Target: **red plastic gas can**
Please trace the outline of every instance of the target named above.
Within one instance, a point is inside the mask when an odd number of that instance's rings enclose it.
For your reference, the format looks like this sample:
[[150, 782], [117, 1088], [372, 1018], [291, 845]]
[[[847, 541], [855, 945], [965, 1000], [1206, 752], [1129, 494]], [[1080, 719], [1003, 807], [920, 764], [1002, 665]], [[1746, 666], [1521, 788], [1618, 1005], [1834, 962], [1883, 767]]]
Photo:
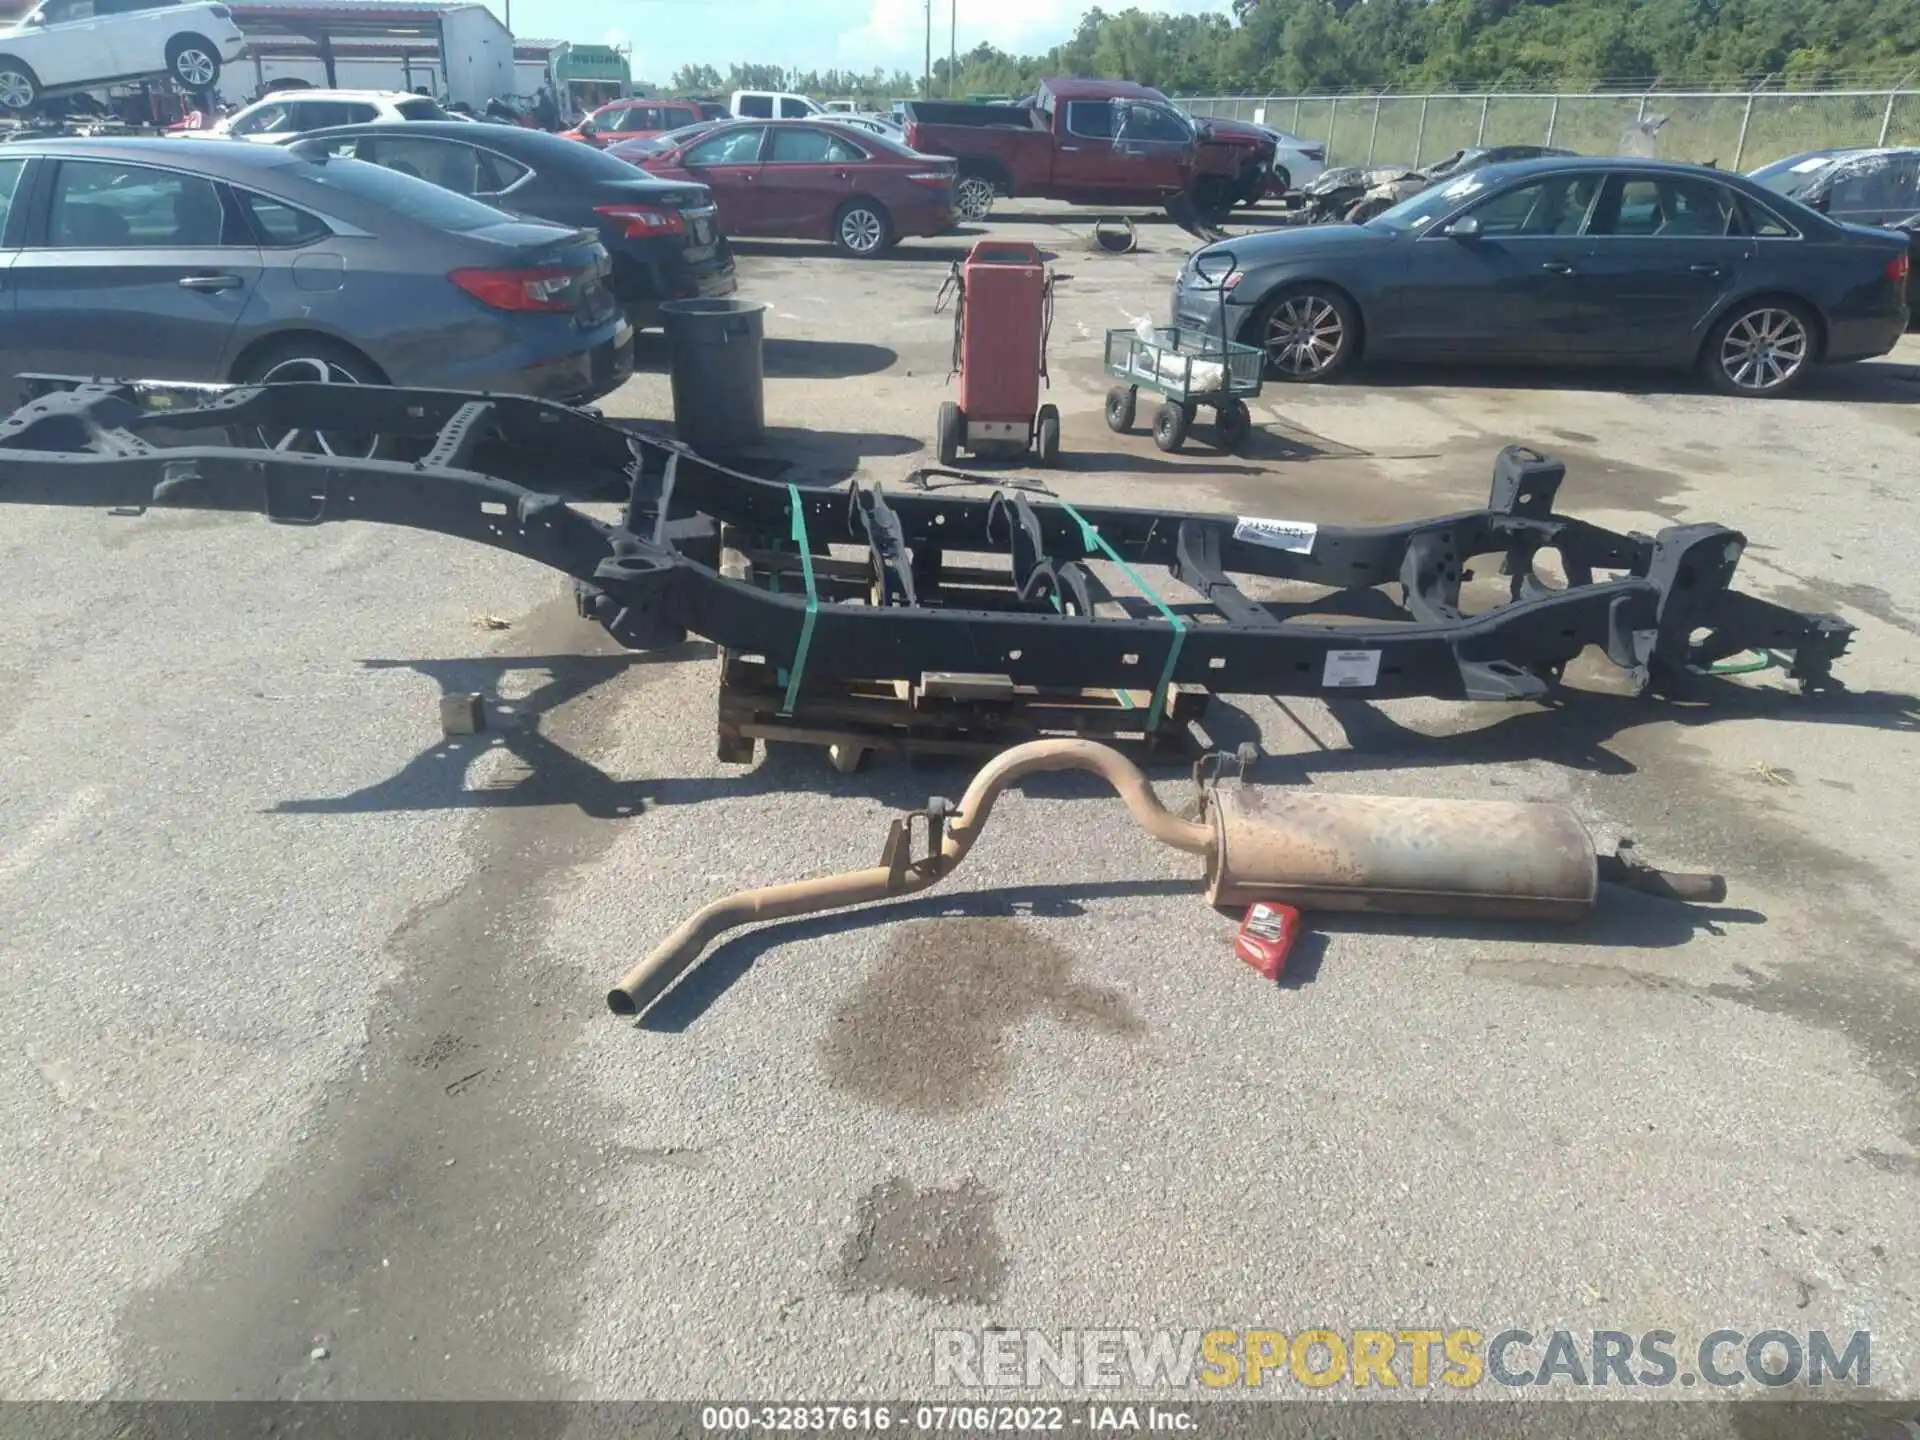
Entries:
[[957, 400], [970, 429], [977, 424], [1018, 424], [1023, 442], [1039, 405], [1047, 276], [1043, 257], [1036, 246], [1024, 241], [983, 240], [976, 242], [963, 265], [964, 289], [959, 341], [960, 357]]
[[1287, 957], [1299, 933], [1301, 916], [1295, 907], [1277, 902], [1256, 902], [1248, 909], [1236, 937], [1235, 952], [1266, 979], [1277, 980], [1284, 970]]

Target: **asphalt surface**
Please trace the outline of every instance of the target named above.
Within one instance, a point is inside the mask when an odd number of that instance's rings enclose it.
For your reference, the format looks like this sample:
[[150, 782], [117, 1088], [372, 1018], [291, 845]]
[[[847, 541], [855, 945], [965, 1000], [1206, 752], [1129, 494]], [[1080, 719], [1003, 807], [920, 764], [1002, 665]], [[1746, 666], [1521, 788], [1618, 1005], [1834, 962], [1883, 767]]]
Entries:
[[[1201, 902], [1194, 862], [1147, 839], [1092, 785], [1049, 779], [1007, 796], [962, 874], [929, 897], [752, 931], [726, 944], [639, 1028], [604, 1013], [607, 984], [692, 908], [734, 888], [873, 863], [892, 811], [963, 789], [967, 771], [889, 761], [840, 777], [817, 750], [779, 746], [746, 769], [714, 760], [715, 662], [705, 649], [627, 659], [573, 612], [562, 581], [534, 567], [435, 537], [366, 528], [270, 529], [257, 518], [7, 510], [0, 537], [0, 943], [12, 989], [0, 1028], [0, 1397], [904, 1397], [931, 1393], [936, 1329], [1198, 1327], [1872, 1332], [1872, 1394], [1920, 1396], [1920, 1045], [1916, 864], [1920, 339], [1777, 403], [1738, 403], [1662, 378], [1389, 372], [1331, 388], [1268, 387], [1246, 456], [1165, 455], [1101, 420], [1100, 331], [1163, 308], [1185, 237], [1145, 225], [1139, 255], [1095, 255], [1084, 220], [1025, 206], [993, 223], [1056, 254], [1052, 397], [1067, 416], [1058, 494], [1331, 521], [1390, 520], [1479, 503], [1500, 445], [1527, 441], [1569, 462], [1560, 509], [1625, 529], [1713, 518], [1749, 534], [1743, 586], [1857, 622], [1844, 697], [1809, 701], [1766, 674], [1727, 684], [1712, 705], [1663, 706], [1620, 695], [1596, 671], [1564, 709], [1317, 699], [1218, 705], [1211, 738], [1263, 744], [1258, 783], [1406, 794], [1562, 799], [1660, 865], [1727, 873], [1728, 903], [1696, 910], [1616, 893], [1581, 927], [1326, 918], [1274, 988], [1231, 957], [1231, 925]], [[768, 302], [769, 469], [801, 483], [894, 482], [929, 454], [952, 332], [932, 303], [957, 238], [860, 265], [805, 246], [752, 246], [742, 287]], [[645, 421], [669, 413], [660, 342], [646, 337], [639, 376], [606, 408]], [[497, 728], [459, 743], [438, 733], [442, 690], [492, 693]]]

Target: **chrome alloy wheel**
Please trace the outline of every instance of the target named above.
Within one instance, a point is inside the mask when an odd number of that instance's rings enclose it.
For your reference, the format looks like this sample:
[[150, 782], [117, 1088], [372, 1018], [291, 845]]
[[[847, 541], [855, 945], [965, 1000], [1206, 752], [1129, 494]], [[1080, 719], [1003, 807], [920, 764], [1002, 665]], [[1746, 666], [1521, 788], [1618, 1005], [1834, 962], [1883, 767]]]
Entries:
[[1729, 327], [1721, 343], [1718, 361], [1731, 383], [1742, 391], [1761, 393], [1784, 386], [1797, 376], [1809, 358], [1812, 341], [1805, 324], [1796, 314], [1784, 309], [1769, 307], [1745, 313]]
[[35, 98], [35, 88], [32, 81], [24, 74], [10, 67], [0, 70], [0, 110], [18, 113], [26, 110], [32, 105]]
[[187, 47], [177, 54], [174, 67], [176, 77], [190, 88], [198, 90], [208, 88], [213, 84], [218, 72], [217, 62], [204, 51], [196, 47]]
[[1309, 377], [1324, 372], [1341, 353], [1345, 339], [1345, 326], [1338, 312], [1331, 302], [1319, 295], [1300, 295], [1283, 300], [1268, 321], [1265, 349], [1272, 364], [1291, 375]]
[[990, 212], [998, 193], [991, 182], [979, 176], [969, 176], [961, 179], [956, 189], [956, 207], [963, 218], [971, 221], [984, 219]]
[[848, 251], [860, 255], [871, 254], [879, 248], [885, 235], [883, 222], [875, 212], [865, 207], [857, 207], [847, 212], [840, 221], [839, 234], [841, 242]]

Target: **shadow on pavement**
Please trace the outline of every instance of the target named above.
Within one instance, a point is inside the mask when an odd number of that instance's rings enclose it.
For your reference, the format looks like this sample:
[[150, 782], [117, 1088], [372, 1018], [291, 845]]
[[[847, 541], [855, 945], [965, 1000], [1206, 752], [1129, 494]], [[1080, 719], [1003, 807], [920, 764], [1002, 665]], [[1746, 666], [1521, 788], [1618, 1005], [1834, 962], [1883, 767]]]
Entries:
[[[897, 362], [897, 352], [887, 346], [857, 342], [811, 340], [769, 336], [763, 342], [763, 370], [768, 378], [848, 378], [879, 373]], [[634, 366], [638, 373], [668, 374], [670, 353], [664, 332], [648, 331], [635, 335]]]
[[[769, 426], [760, 445], [711, 458], [725, 467], [760, 479], [781, 481], [809, 487], [832, 487], [857, 473], [866, 459], [912, 455], [925, 449], [924, 442], [916, 437], [878, 432], [825, 431], [799, 427]], [[676, 432], [671, 421], [610, 417], [607, 422], [634, 433], [673, 439]]]
[[[1604, 391], [1631, 395], [1714, 394], [1699, 378], [1684, 372], [1608, 367], [1568, 367], [1562, 368], [1480, 365], [1419, 364], [1395, 361], [1363, 365], [1333, 384], [1353, 387], [1394, 388], [1443, 387], [1557, 391]], [[1858, 363], [1819, 367], [1792, 394], [1775, 403], [1809, 400], [1822, 402], [1920, 404], [1920, 366], [1885, 359]]]
[[[280, 801], [275, 814], [325, 814], [569, 805], [597, 818], [626, 819], [657, 806], [695, 804], [713, 798], [796, 792], [860, 795], [900, 811], [921, 806], [933, 785], [958, 796], [979, 763], [965, 758], [891, 759], [850, 776], [835, 773], [820, 747], [768, 743], [758, 764], [719, 776], [614, 778], [542, 733], [541, 717], [637, 667], [711, 659], [716, 647], [698, 641], [664, 651], [363, 661], [366, 670], [408, 669], [437, 681], [443, 694], [485, 695], [491, 727], [474, 736], [442, 737], [391, 776], [347, 795]], [[1814, 696], [1703, 677], [1683, 700], [1659, 700], [1593, 691], [1565, 692], [1554, 706], [1461, 701], [1457, 710], [1463, 729], [1435, 736], [1402, 725], [1365, 699], [1322, 697], [1346, 736], [1346, 747], [1262, 758], [1256, 778], [1263, 784], [1301, 784], [1378, 769], [1543, 761], [1593, 775], [1637, 774], [1634, 763], [1606, 747], [1611, 738], [1646, 725], [1670, 722], [1685, 727], [1763, 718], [1920, 733], [1920, 696], [1869, 690]], [[1258, 724], [1229, 698], [1215, 696], [1202, 723], [1208, 747], [1227, 750], [1264, 739]], [[1110, 793], [1098, 779], [1075, 772], [1030, 776], [1019, 787], [1028, 795], [1092, 799]], [[502, 748], [518, 760], [526, 773], [509, 783], [471, 789], [467, 770], [483, 755]], [[1184, 773], [1192, 757], [1133, 753], [1141, 764], [1166, 779]], [[519, 699], [501, 699], [507, 680], [543, 675], [547, 678]]]
[[[1334, 695], [1321, 697], [1346, 736], [1346, 747], [1262, 758], [1259, 779], [1266, 784], [1307, 784], [1328, 777], [1384, 769], [1541, 761], [1594, 775], [1632, 775], [1638, 767], [1606, 747], [1614, 737], [1647, 725], [1669, 723], [1689, 728], [1726, 721], [1769, 719], [1920, 733], [1920, 697], [1896, 692], [1852, 691], [1806, 697], [1793, 691], [1745, 685], [1733, 680], [1699, 677], [1686, 698], [1668, 700], [1594, 691], [1563, 691], [1554, 703], [1459, 702], [1461, 730], [1436, 736], [1400, 724], [1370, 701]], [[1227, 749], [1262, 738], [1257, 723], [1229, 700], [1215, 696], [1202, 723], [1213, 747]], [[1288, 698], [1276, 696], [1273, 701], [1285, 711]]]
[[[830, 912], [738, 933], [716, 945], [635, 1023], [637, 1029], [665, 1033], [684, 1033], [769, 951], [783, 944], [828, 937], [881, 925], [944, 918], [1073, 918], [1087, 914], [1083, 901], [1144, 897], [1199, 895], [1199, 881], [1144, 880], [1016, 887], [919, 896], [848, 911]], [[1204, 917], [1204, 907], [1198, 907], [1196, 919]]]
[[[903, 239], [894, 248], [856, 263], [884, 265], [906, 263], [936, 263], [947, 264], [965, 259], [971, 247], [942, 242], [951, 238], [954, 231], [936, 239]], [[734, 239], [731, 243], [736, 254], [741, 256], [792, 259], [814, 258], [827, 259], [844, 258], [827, 242]], [[1050, 254], [1043, 252], [1044, 259], [1055, 258]]]
[[[692, 966], [683, 978], [634, 1023], [637, 1029], [658, 1033], [685, 1033], [770, 951], [787, 944], [837, 937], [878, 926], [945, 918], [1017, 917], [1064, 918], [1086, 915], [1085, 901], [1142, 897], [1191, 897], [1196, 940], [1208, 924], [1201, 879], [1145, 880], [1017, 887], [925, 895], [775, 923], [725, 937]], [[1728, 925], [1764, 925], [1768, 916], [1748, 908], [1686, 905], [1604, 884], [1593, 913], [1574, 923], [1315, 911], [1310, 913], [1274, 989], [1300, 990], [1316, 981], [1335, 935], [1419, 936], [1422, 940], [1475, 940], [1647, 950], [1680, 947], [1700, 933], [1724, 935]], [[1520, 979], [1593, 981], [1579, 965], [1522, 960], [1510, 963]], [[1604, 977], [1609, 983], [1689, 990], [1691, 986], [1609, 966]], [[1230, 946], [1222, 944], [1217, 958], [1224, 966], [1239, 968]], [[1214, 911], [1223, 920], [1236, 923], [1240, 914]]]

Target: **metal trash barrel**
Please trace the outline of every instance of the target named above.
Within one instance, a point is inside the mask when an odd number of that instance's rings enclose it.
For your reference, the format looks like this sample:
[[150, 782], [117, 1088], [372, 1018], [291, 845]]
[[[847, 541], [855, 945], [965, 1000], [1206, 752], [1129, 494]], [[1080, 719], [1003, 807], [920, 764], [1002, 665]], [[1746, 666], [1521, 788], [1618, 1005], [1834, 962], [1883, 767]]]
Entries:
[[763, 340], [765, 303], [731, 298], [704, 298], [663, 302], [660, 307], [668, 341], [674, 420], [678, 437], [701, 454], [719, 456], [757, 446], [765, 433]]

